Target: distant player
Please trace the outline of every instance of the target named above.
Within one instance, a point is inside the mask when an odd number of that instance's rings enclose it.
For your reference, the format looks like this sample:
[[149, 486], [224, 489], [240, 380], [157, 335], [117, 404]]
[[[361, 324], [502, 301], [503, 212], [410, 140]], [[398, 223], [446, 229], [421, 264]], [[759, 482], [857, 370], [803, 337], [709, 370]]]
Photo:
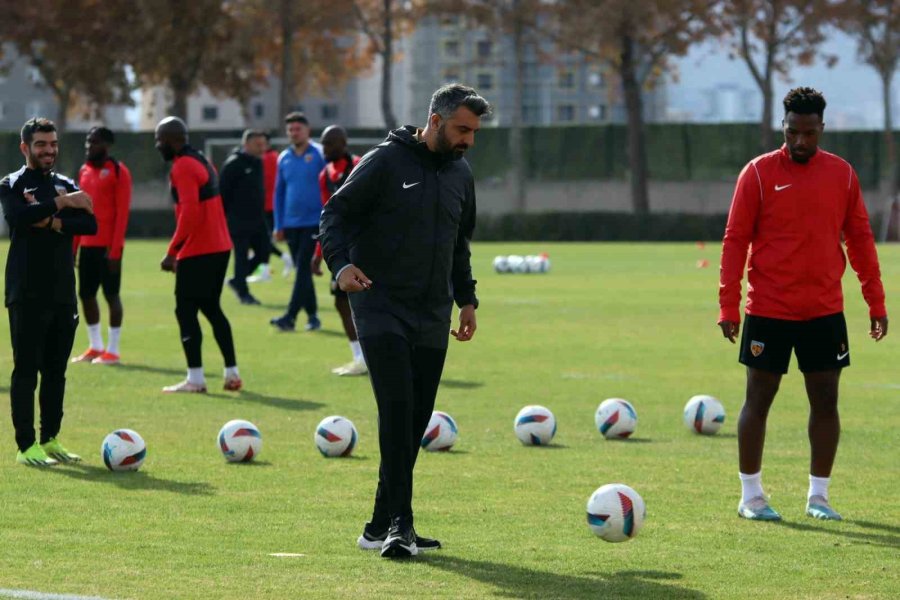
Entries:
[[810, 407], [808, 431], [811, 448], [807, 514], [817, 519], [840, 520], [841, 516], [829, 505], [828, 490], [839, 438], [838, 392], [841, 370], [850, 365], [850, 349], [843, 309], [841, 281], [846, 262], [841, 239], [845, 242], [850, 263], [860, 281], [871, 319], [870, 337], [879, 342], [887, 334], [888, 322], [877, 254], [857, 175], [852, 167], [838, 156], [818, 149], [826, 103], [823, 95], [811, 88], [795, 88], [784, 97], [783, 147], [754, 159], [740, 172], [724, 236], [720, 281], [720, 326], [725, 337], [733, 343], [739, 335], [741, 283], [749, 249], [748, 291], [746, 319], [740, 346], [740, 362], [747, 366], [747, 394], [738, 422], [739, 461], [742, 497], [737, 514], [751, 520], [780, 520], [780, 515], [768, 505], [760, 479], [767, 415], [794, 351], [804, 376]]
[[203, 393], [207, 391], [201, 353], [202, 334], [197, 313], [202, 312], [212, 326], [215, 338], [224, 359], [224, 390], [239, 391], [242, 385], [237, 366], [231, 327], [219, 303], [232, 245], [219, 192], [217, 174], [204, 155], [188, 145], [188, 131], [184, 122], [176, 117], [166, 117], [157, 125], [155, 133], [156, 147], [165, 161], [172, 161], [170, 183], [177, 221], [176, 230], [161, 265], [162, 270], [175, 273], [176, 316], [179, 324], [181, 340], [188, 364], [188, 374], [185, 381], [163, 388], [164, 392]]
[[263, 262], [248, 279], [250, 283], [270, 281], [271, 277], [270, 258], [274, 256], [281, 258], [284, 264], [283, 274], [286, 278], [295, 269], [290, 252], [280, 250], [272, 238], [274, 227], [274, 196], [277, 173], [278, 157], [279, 153], [271, 146], [270, 134], [265, 133], [266, 150], [263, 156], [263, 172], [265, 196], [265, 218], [270, 247], [269, 251], [263, 258]]
[[[79, 172], [79, 185], [93, 200], [98, 229], [97, 235], [76, 237], [76, 243], [79, 247], [78, 266], [79, 292], [88, 332], [89, 348], [76, 358], [71, 362], [91, 362], [95, 364], [118, 364], [120, 360], [119, 343], [123, 318], [123, 308], [120, 296], [124, 242], [129, 216], [132, 191], [131, 174], [125, 165], [111, 156], [109, 151], [114, 142], [114, 133], [106, 127], [94, 127], [87, 134], [85, 145], [86, 160]], [[109, 309], [108, 345], [104, 346], [101, 331], [97, 292], [101, 287]]]
[[[341, 126], [331, 125], [324, 130], [320, 139], [327, 164], [319, 176], [322, 202], [323, 207], [335, 192], [343, 185], [361, 158], [351, 154], [347, 150], [347, 132]], [[345, 365], [332, 369], [332, 373], [342, 376], [366, 375], [368, 371], [358, 338], [347, 293], [338, 287], [336, 277], [332, 273], [331, 290], [335, 300], [335, 307], [341, 318], [344, 329], [350, 344], [352, 360]], [[314, 275], [322, 275], [321, 265], [322, 259], [321, 245], [317, 243], [315, 255], [312, 260], [312, 271]]]

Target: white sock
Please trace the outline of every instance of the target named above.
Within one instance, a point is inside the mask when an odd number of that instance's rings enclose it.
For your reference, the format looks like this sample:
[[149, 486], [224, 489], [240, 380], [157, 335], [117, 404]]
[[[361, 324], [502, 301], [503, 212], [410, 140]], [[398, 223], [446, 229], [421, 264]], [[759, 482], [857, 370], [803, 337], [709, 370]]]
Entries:
[[121, 327], [108, 327], [108, 344], [106, 350], [109, 353], [119, 355], [119, 344], [121, 331]]
[[349, 342], [353, 358], [355, 362], [365, 363], [365, 361], [360, 342], [358, 340], [354, 341]]
[[828, 500], [828, 490], [830, 482], [830, 477], [817, 477], [809, 474], [809, 482], [808, 499], [814, 495], [821, 496]]
[[90, 348], [99, 351], [104, 351], [104, 346], [101, 333], [101, 327], [100, 322], [92, 325], [88, 324], [87, 328], [89, 339]]
[[742, 489], [742, 502], [746, 502], [756, 497], [764, 496], [763, 489], [761, 483], [761, 472], [754, 474], [749, 474], [739, 473]]
[[225, 367], [224, 372], [224, 379], [235, 378], [239, 378], [238, 368], [236, 365], [231, 367]]
[[205, 379], [203, 367], [202, 366], [197, 368], [188, 368], [187, 382], [198, 385], [205, 385]]

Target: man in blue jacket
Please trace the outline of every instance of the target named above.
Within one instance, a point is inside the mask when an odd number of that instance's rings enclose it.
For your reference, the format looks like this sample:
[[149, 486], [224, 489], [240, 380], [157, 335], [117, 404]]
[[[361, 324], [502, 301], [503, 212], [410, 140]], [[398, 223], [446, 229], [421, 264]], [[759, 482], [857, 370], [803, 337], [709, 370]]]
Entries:
[[297, 316], [301, 309], [306, 311], [308, 320], [305, 330], [310, 331], [318, 330], [322, 326], [317, 314], [317, 303], [311, 269], [311, 260], [315, 251], [322, 207], [321, 203], [318, 176], [326, 164], [321, 146], [311, 140], [309, 123], [304, 113], [292, 112], [285, 117], [286, 130], [292, 145], [281, 153], [278, 160], [274, 204], [274, 237], [276, 241], [287, 241], [296, 269], [295, 281], [287, 310], [282, 316], [271, 319], [270, 323], [281, 331], [294, 331]]

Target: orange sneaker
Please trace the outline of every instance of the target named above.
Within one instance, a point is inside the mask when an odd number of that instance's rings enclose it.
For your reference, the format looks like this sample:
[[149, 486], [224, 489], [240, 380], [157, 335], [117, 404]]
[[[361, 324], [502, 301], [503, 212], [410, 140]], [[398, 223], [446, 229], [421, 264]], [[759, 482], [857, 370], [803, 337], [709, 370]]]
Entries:
[[97, 350], [90, 348], [84, 352], [80, 355], [71, 359], [71, 363], [86, 362], [93, 362], [93, 360], [100, 357], [105, 353], [101, 350]]
[[227, 391], [238, 391], [242, 389], [242, 380], [238, 377], [227, 377], [224, 381], [223, 389]]
[[92, 364], [109, 365], [115, 365], [120, 363], [120, 359], [119, 355], [111, 353], [104, 351], [101, 355], [95, 358], [91, 362]]

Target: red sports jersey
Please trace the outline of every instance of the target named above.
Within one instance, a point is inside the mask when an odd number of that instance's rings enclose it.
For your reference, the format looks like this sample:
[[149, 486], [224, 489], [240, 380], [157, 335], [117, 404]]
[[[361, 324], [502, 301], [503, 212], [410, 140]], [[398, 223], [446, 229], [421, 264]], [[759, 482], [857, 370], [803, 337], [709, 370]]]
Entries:
[[[327, 204], [331, 197], [344, 183], [352, 170], [360, 161], [361, 157], [354, 155], [348, 155], [335, 161], [327, 163], [325, 168], [320, 172], [319, 181], [322, 205]], [[321, 244], [317, 242], [315, 252], [315, 256], [322, 258], [322, 253]], [[348, 163], [352, 160], [352, 167], [348, 170]]]
[[279, 153], [271, 149], [266, 151], [263, 157], [263, 172], [265, 199], [265, 203], [264, 208], [265, 212], [273, 212], [274, 204], [274, 194], [276, 181], [278, 160]]
[[720, 321], [740, 322], [741, 283], [749, 249], [748, 285], [746, 314], [788, 320], [808, 320], [844, 311], [841, 280], [847, 265], [841, 238], [845, 241], [850, 263], [857, 275], [872, 318], [886, 316], [885, 298], [874, 240], [856, 173], [850, 165], [838, 156], [819, 149], [806, 164], [794, 162], [784, 145], [780, 150], [759, 156], [748, 164], [739, 176], [724, 236], [720, 275]]
[[91, 196], [98, 227], [96, 236], [79, 236], [74, 244], [88, 247], [108, 247], [108, 258], [121, 259], [129, 216], [132, 191], [132, 181], [130, 172], [124, 164], [109, 157], [102, 166], [98, 167], [89, 162], [84, 163], [79, 172], [78, 186]]
[[170, 186], [175, 206], [177, 225], [167, 253], [180, 260], [194, 256], [230, 251], [232, 245], [218, 187], [218, 178], [215, 170], [203, 154], [186, 145], [175, 158], [170, 173]]

